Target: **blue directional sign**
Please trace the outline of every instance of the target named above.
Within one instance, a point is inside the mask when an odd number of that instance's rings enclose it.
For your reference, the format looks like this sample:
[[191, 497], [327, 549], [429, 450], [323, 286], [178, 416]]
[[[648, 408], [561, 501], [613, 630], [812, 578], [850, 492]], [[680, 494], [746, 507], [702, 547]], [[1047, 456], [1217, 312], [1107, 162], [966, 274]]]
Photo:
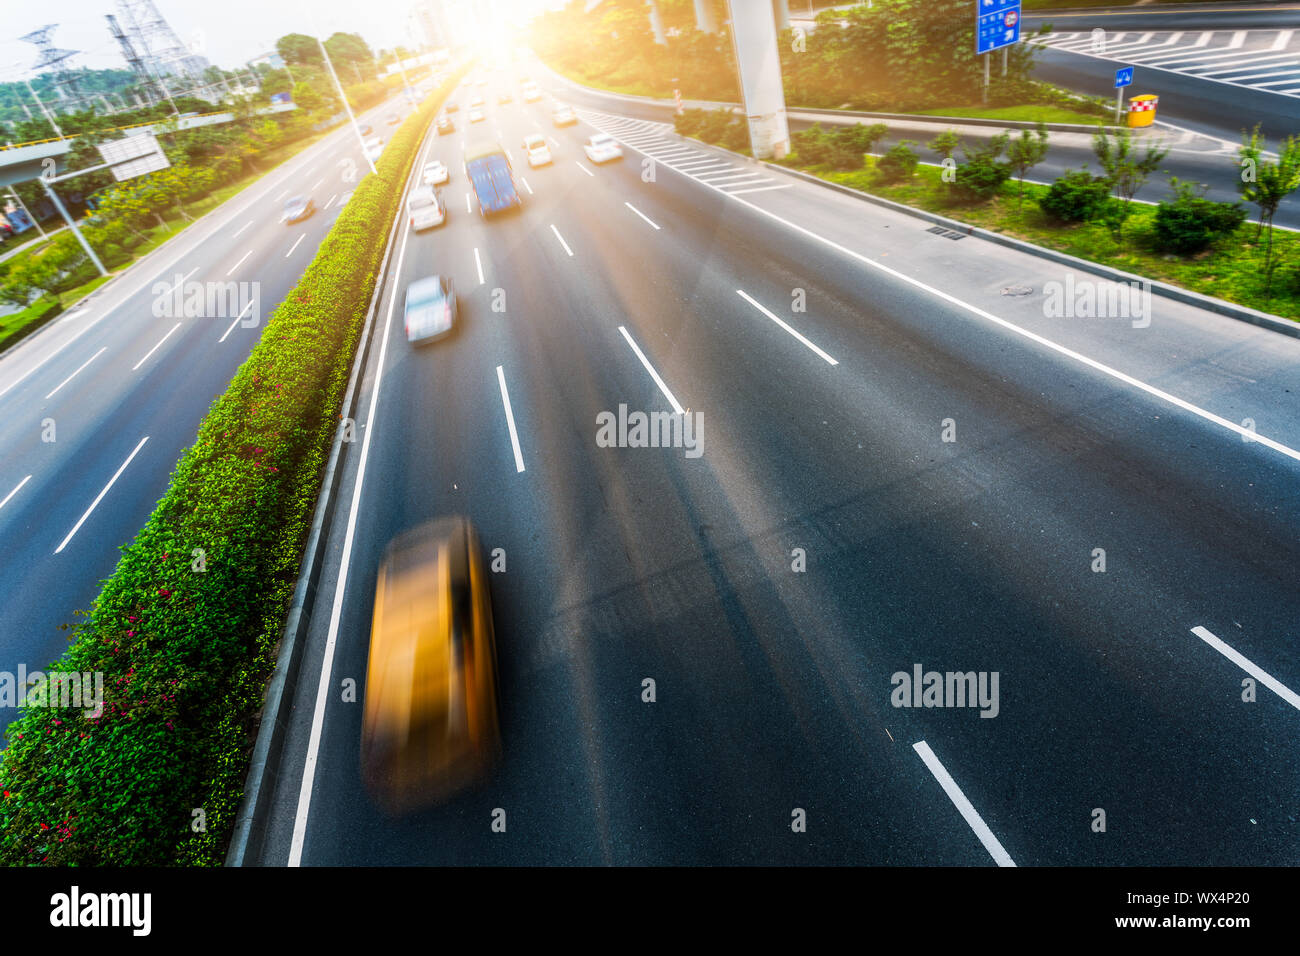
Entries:
[[978, 0], [976, 33], [977, 45], [977, 54], [983, 54], [1018, 42], [1020, 37], [1021, 6], [1019, 0]]
[[1115, 75], [1115, 88], [1118, 89], [1133, 84], [1134, 68], [1130, 66], [1117, 69]]

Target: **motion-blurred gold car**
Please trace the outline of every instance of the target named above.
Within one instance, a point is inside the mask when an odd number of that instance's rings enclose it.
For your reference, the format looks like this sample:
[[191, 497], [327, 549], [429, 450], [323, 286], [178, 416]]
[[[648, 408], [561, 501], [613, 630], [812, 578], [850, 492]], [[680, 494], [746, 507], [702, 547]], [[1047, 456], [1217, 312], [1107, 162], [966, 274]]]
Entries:
[[496, 656], [487, 571], [476, 532], [466, 517], [441, 518], [405, 532], [390, 542], [381, 563], [377, 583], [365, 694], [361, 749], [362, 778], [374, 801], [393, 816], [440, 801], [485, 775], [497, 758], [500, 746], [497, 707]]

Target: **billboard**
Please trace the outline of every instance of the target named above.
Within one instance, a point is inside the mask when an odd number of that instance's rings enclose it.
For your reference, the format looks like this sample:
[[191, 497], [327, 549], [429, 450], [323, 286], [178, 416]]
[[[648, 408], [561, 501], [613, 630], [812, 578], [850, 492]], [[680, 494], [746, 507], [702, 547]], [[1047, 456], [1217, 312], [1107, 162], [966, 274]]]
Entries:
[[112, 175], [119, 182], [170, 167], [170, 163], [153, 134], [139, 134], [99, 144], [98, 148], [105, 163], [110, 164]]

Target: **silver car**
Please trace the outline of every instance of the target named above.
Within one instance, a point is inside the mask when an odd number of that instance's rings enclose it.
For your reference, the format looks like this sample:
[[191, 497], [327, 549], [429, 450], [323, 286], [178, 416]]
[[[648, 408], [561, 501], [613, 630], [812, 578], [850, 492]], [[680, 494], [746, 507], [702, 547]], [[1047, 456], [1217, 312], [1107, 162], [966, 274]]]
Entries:
[[458, 314], [457, 301], [452, 280], [446, 277], [431, 276], [413, 281], [407, 288], [404, 307], [405, 327], [408, 342], [417, 343], [434, 339], [446, 335], [453, 330]]

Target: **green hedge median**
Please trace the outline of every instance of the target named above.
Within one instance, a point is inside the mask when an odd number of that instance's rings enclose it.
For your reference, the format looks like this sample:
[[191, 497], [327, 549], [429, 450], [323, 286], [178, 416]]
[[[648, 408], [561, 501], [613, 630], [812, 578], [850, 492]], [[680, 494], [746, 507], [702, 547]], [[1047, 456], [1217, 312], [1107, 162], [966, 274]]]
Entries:
[[377, 163], [378, 174], [364, 177], [300, 281], [271, 315], [260, 340], [201, 424], [196, 441], [177, 464], [165, 496], [121, 559], [74, 636], [74, 643], [50, 671], [103, 674], [104, 707], [98, 718], [74, 709], [28, 706], [7, 730], [8, 744], [0, 768], [0, 862], [9, 865], [220, 865], [240, 800], [264, 689], [270, 674], [353, 360], [390, 228], [425, 131], [456, 76], [426, 100], [395, 134]]

